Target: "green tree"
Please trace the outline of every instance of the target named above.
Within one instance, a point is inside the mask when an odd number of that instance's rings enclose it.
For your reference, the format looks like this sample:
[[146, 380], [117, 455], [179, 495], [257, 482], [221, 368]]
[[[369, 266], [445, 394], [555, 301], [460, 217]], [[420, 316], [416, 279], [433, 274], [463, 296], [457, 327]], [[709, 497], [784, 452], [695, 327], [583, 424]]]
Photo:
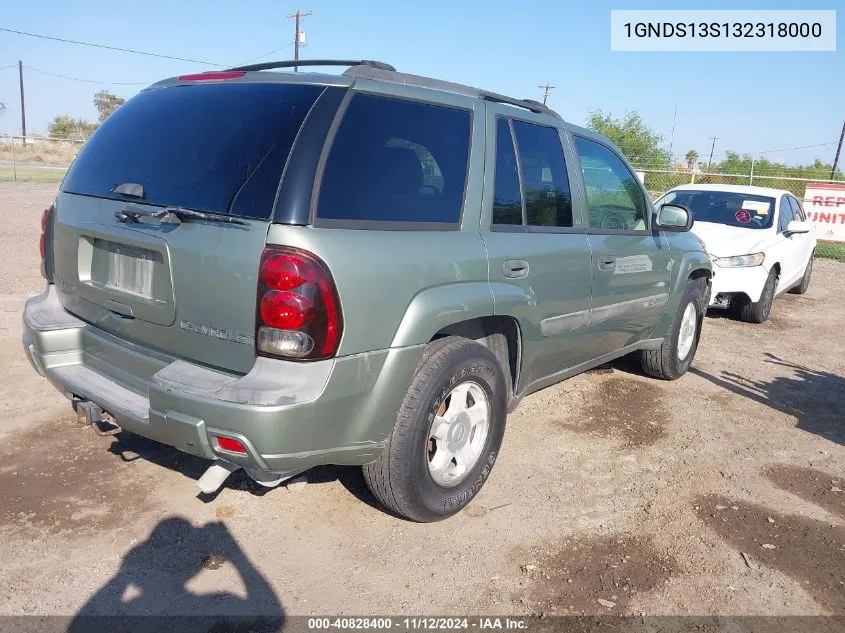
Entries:
[[685, 154], [685, 159], [688, 166], [689, 171], [693, 171], [697, 162], [699, 158], [699, 155], [695, 149], [691, 149]]
[[118, 96], [105, 90], [101, 90], [94, 95], [93, 101], [94, 105], [98, 112], [98, 119], [100, 123], [104, 122], [115, 110], [126, 102], [126, 99]]
[[587, 118], [587, 127], [605, 136], [618, 146], [629, 159], [634, 163], [658, 166], [668, 166], [670, 159], [668, 151], [662, 147], [663, 137], [647, 125], [638, 112], [630, 111], [621, 118], [616, 118], [599, 110], [593, 110]]
[[87, 140], [97, 128], [97, 124], [85, 121], [80, 118], [75, 118], [69, 115], [58, 115], [48, 124], [48, 133], [51, 138], [78, 140]]

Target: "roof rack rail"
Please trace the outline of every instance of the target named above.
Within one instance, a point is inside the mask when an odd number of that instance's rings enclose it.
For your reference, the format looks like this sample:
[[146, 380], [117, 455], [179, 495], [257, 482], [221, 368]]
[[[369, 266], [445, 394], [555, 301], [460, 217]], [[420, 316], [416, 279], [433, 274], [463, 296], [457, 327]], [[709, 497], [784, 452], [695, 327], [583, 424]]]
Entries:
[[561, 118], [559, 114], [550, 108], [539, 102], [529, 99], [518, 99], [495, 93], [481, 90], [478, 95], [483, 99], [492, 102], [502, 103], [524, 108], [536, 113], [545, 114]]
[[240, 66], [227, 69], [227, 71], [253, 71], [268, 70], [272, 69], [304, 66], [367, 66], [388, 71], [395, 71], [396, 69], [391, 65], [382, 62], [371, 60], [333, 60], [318, 59], [314, 60], [293, 60], [270, 62]]

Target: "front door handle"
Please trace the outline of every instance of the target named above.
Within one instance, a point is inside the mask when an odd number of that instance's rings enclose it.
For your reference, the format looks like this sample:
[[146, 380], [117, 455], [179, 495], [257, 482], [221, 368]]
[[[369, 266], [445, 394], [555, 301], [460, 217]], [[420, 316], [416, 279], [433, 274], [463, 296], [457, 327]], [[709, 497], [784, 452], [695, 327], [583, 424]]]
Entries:
[[600, 256], [598, 262], [598, 268], [603, 271], [610, 271], [614, 270], [616, 263], [616, 258], [611, 256]]
[[523, 260], [506, 260], [503, 265], [503, 272], [506, 278], [522, 278], [527, 276], [529, 272], [529, 265], [527, 261]]

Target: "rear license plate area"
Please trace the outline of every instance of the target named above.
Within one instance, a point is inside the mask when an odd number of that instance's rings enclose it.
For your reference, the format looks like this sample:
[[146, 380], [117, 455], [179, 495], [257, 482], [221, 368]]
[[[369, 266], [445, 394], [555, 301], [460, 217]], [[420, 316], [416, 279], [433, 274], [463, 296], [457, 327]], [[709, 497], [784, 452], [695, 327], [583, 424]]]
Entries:
[[134, 246], [100, 239], [95, 239], [93, 245], [93, 254], [91, 270], [91, 282], [104, 288], [146, 299], [155, 299], [155, 291], [154, 284], [156, 268], [163, 264], [162, 255], [158, 252]]

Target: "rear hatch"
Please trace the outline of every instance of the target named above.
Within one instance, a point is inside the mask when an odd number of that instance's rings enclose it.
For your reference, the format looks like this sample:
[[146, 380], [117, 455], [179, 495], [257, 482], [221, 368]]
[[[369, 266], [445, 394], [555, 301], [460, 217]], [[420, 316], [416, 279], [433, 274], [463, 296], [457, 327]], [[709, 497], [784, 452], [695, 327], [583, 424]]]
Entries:
[[[257, 272], [282, 172], [299, 129], [323, 87], [315, 85], [228, 81], [191, 83], [146, 90], [123, 105], [99, 128], [72, 164], [57, 198], [53, 239], [54, 279], [64, 308], [101, 329], [140, 346], [234, 372], [246, 372], [253, 366]], [[166, 220], [150, 215], [177, 208]], [[190, 217], [192, 210], [214, 215], [206, 219]]]

